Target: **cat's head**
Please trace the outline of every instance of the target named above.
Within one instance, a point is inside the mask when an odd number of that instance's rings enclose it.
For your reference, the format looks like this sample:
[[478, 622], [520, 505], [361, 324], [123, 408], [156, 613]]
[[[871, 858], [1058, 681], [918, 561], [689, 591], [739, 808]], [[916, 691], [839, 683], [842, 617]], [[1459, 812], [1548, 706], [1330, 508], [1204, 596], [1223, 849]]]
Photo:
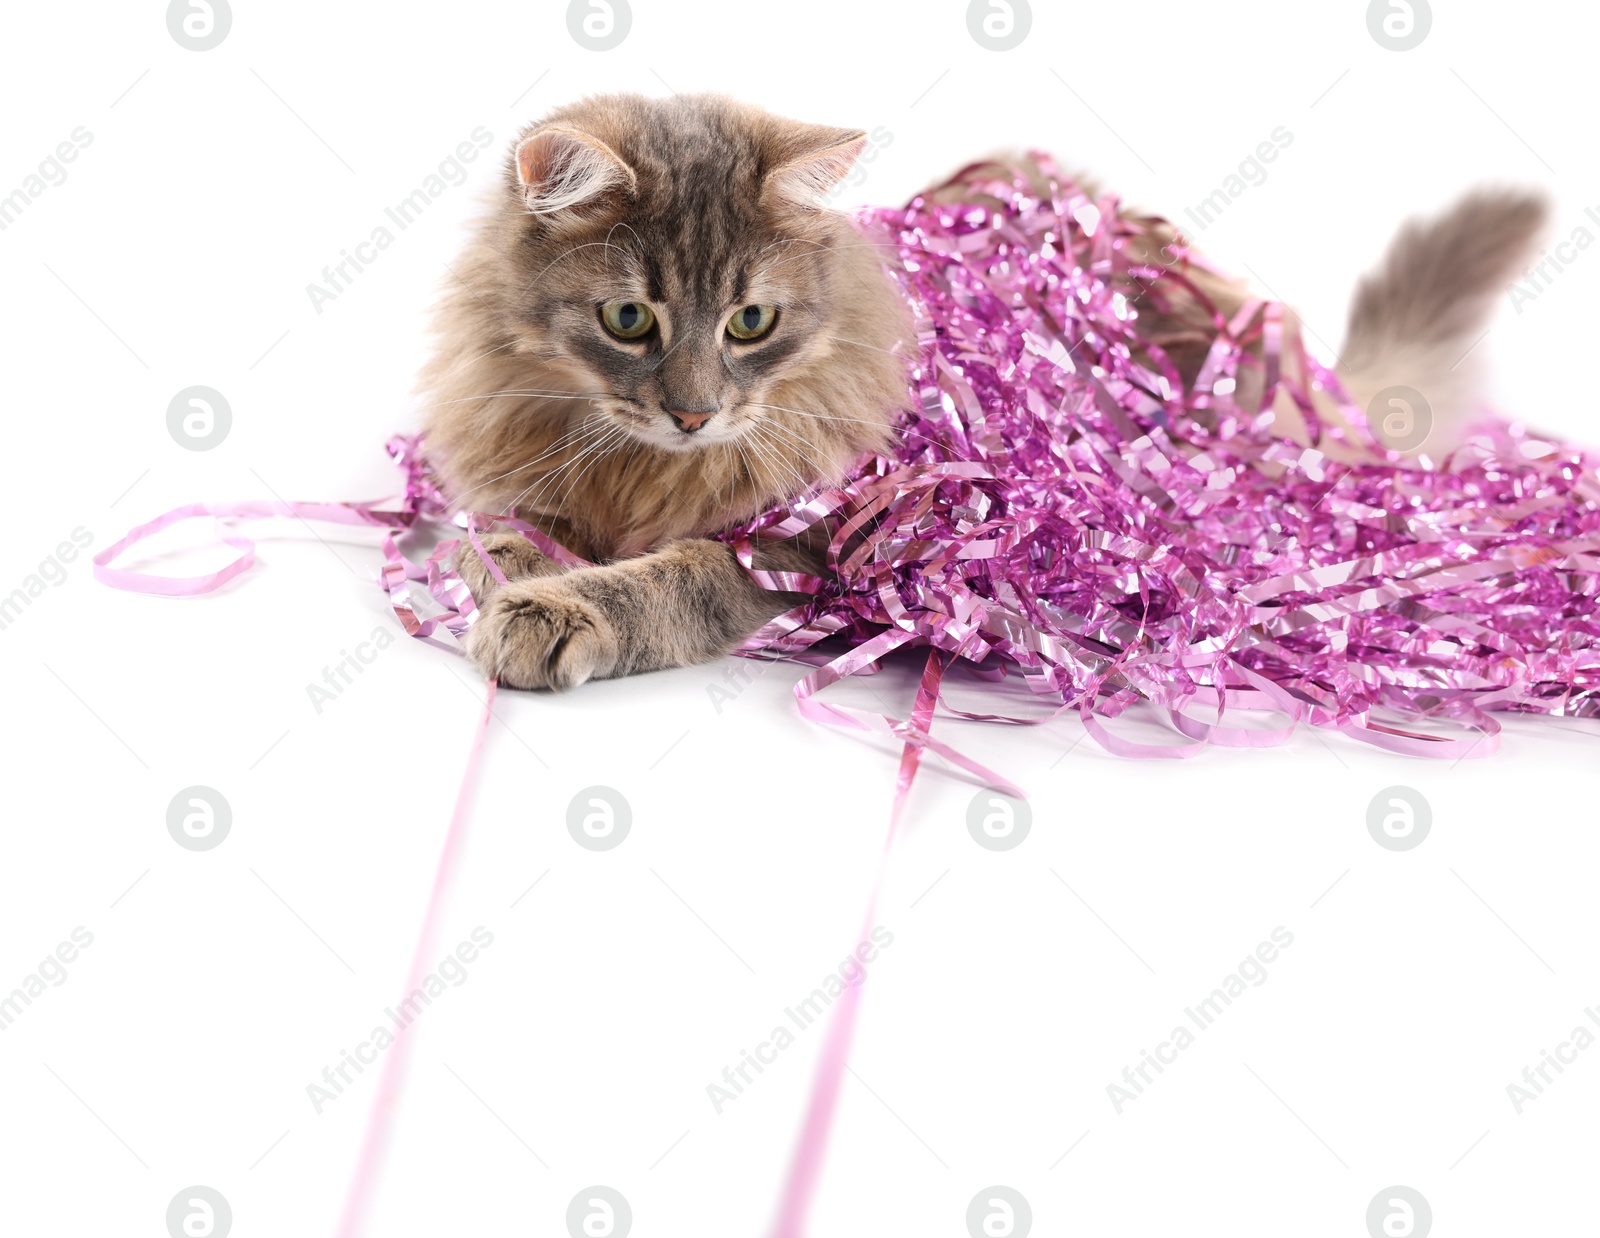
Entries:
[[[592, 98], [557, 111], [517, 138], [506, 171], [506, 189], [514, 206], [502, 222], [502, 253], [513, 266], [507, 309], [514, 346], [568, 377], [572, 392], [627, 438], [673, 453], [695, 452], [751, 438], [769, 445], [794, 431], [794, 418], [862, 418], [862, 408], [791, 407], [793, 403], [821, 404], [832, 382], [806, 384], [823, 366], [863, 375], [869, 404], [904, 384], [906, 317], [879, 266], [880, 256], [824, 198], [850, 170], [868, 144], [865, 132], [788, 121], [717, 95], [684, 96], [661, 100], [625, 95]], [[879, 422], [860, 438], [869, 443], [888, 416], [880, 409], [869, 416]]]

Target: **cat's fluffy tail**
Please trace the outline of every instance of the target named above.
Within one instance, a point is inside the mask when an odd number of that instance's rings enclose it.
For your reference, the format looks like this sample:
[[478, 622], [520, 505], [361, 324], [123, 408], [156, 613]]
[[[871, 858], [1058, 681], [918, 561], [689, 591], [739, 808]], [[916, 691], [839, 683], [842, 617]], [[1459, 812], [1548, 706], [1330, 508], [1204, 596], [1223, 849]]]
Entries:
[[[1391, 243], [1381, 265], [1357, 285], [1338, 374], [1355, 404], [1366, 412], [1376, 435], [1395, 450], [1436, 454], [1450, 449], [1481, 411], [1482, 369], [1476, 345], [1489, 325], [1497, 298], [1528, 261], [1549, 214], [1546, 198], [1529, 190], [1481, 189], [1469, 194], [1440, 217], [1407, 222]], [[1391, 387], [1409, 387], [1422, 396], [1429, 413], [1412, 416], [1408, 394], [1373, 405], [1380, 393]]]

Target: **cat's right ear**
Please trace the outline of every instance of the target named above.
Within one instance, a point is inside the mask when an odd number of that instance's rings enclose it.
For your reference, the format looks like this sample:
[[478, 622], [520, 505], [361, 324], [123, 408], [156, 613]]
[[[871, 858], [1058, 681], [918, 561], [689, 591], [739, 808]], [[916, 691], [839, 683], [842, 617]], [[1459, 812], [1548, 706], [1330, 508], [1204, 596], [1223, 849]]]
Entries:
[[791, 205], [813, 208], [850, 172], [867, 145], [868, 137], [865, 131], [829, 128], [825, 126], [790, 124], [775, 155], [776, 166], [766, 174], [766, 190], [772, 196]]
[[547, 126], [522, 138], [515, 152], [517, 173], [528, 211], [534, 215], [553, 216], [578, 207], [596, 205], [607, 195], [634, 193], [638, 179], [633, 169], [607, 144], [590, 134], [564, 126]]

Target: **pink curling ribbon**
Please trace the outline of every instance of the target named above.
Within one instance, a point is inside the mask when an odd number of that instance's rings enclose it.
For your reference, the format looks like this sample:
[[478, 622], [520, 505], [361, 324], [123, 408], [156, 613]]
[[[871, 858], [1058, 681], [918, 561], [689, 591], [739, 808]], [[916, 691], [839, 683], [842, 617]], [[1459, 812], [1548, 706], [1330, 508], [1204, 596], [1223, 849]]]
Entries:
[[[402, 1034], [399, 1042], [387, 1053], [355, 1172], [350, 1185], [336, 1238], [356, 1238], [364, 1232], [365, 1222], [381, 1171], [409, 1064], [412, 1038]], [[484, 743], [496, 696], [497, 680], [487, 680], [487, 693], [469, 753], [440, 858], [423, 923], [413, 953], [407, 984], [401, 994], [408, 995], [421, 987], [434, 962], [439, 929], [448, 890], [466, 835], [470, 797], [476, 784]], [[491, 559], [483, 557], [493, 570]]]
[[[748, 568], [758, 539], [829, 529], [829, 576], [785, 582], [754, 572], [759, 583], [807, 595], [745, 643], [749, 656], [800, 656], [832, 639], [849, 647], [796, 685], [802, 713], [828, 725], [863, 726], [861, 713], [816, 700], [816, 692], [846, 675], [870, 672], [893, 649], [929, 645], [981, 677], [1020, 675], [1041, 705], [1030, 717], [942, 709], [947, 715], [1032, 725], [1072, 710], [1107, 751], [1145, 759], [1193, 756], [1209, 745], [1269, 747], [1309, 724], [1396, 752], [1440, 757], [1489, 756], [1499, 743], [1495, 711], [1600, 715], [1600, 476], [1595, 455], [1506, 424], [1484, 424], [1448, 456], [1405, 458], [1382, 449], [1329, 370], [1305, 352], [1276, 302], [1250, 300], [1228, 319], [1215, 311], [1209, 353], [1188, 390], [1160, 348], [1140, 336], [1140, 311], [1180, 291], [1210, 305], [1189, 275], [1202, 264], [1180, 242], [1163, 250], [1169, 266], [1142, 261], [1154, 222], [1123, 216], [1114, 197], [1093, 198], [1036, 156], [1050, 183], [1041, 193], [1026, 175], [977, 164], [952, 178], [961, 198], [992, 197], [1000, 208], [916, 198], [904, 208], [865, 210], [858, 221], [898, 259], [890, 267], [916, 314], [921, 348], [897, 447], [863, 463], [847, 483], [772, 510], [727, 536]], [[1178, 733], [1169, 745], [1119, 736], [1113, 722], [1137, 703]], [[1273, 405], [1297, 409], [1314, 444], [1308, 447], [1274, 428]], [[966, 770], [1005, 789], [989, 770]], [[1259, 391], [1247, 408], [1235, 394]]]
[[[1448, 455], [1404, 458], [1381, 449], [1329, 370], [1307, 354], [1276, 303], [1252, 299], [1229, 318], [1214, 310], [1209, 353], [1187, 391], [1163, 351], [1140, 335], [1140, 310], [1180, 291], [1209, 306], [1192, 272], [1211, 269], [1178, 238], [1155, 264], [1139, 256], [1155, 222], [1123, 216], [1114, 196], [1093, 197], [1036, 157], [1049, 182], [1041, 192], [1025, 172], [974, 164], [949, 183], [999, 208], [915, 198], [905, 208], [862, 211], [857, 223], [882, 241], [919, 326], [911, 393], [893, 454], [865, 459], [844, 485], [801, 496], [723, 535], [757, 584], [806, 598], [744, 643], [745, 655], [822, 662], [795, 685], [799, 712], [817, 722], [900, 738], [903, 748], [890, 829], [891, 844], [924, 750], [1012, 795], [1016, 786], [929, 734], [934, 714], [1030, 726], [1073, 711], [1108, 752], [1139, 758], [1191, 757], [1210, 745], [1267, 747], [1309, 724], [1399, 753], [1441, 757], [1489, 756], [1498, 744], [1497, 711], [1600, 716], [1600, 475], [1594, 455], [1507, 424], [1485, 424]], [[430, 640], [441, 626], [459, 640], [477, 615], [445, 540], [420, 565], [400, 553], [399, 536], [426, 522], [454, 519], [498, 580], [478, 533], [497, 524], [517, 531], [566, 567], [587, 563], [515, 517], [451, 512], [414, 435], [389, 443], [407, 481], [398, 506], [263, 502], [179, 507], [94, 556], [96, 578], [119, 588], [178, 596], [211, 591], [251, 568], [254, 545], [224, 521], [282, 516], [385, 528], [381, 582], [408, 634]], [[836, 1007], [773, 1238], [802, 1234], [860, 1000], [853, 987]], [[134, 545], [174, 523], [209, 515], [238, 556], [218, 572], [165, 579], [112, 566]], [[903, 720], [818, 699], [821, 690], [851, 675], [870, 674], [896, 649], [931, 650], [911, 716]], [[1042, 706], [1035, 716], [970, 713], [944, 704], [940, 686], [956, 666], [988, 682], [1018, 674]], [[827, 576], [756, 569], [755, 545], [817, 528], [829, 531]], [[1107, 725], [1139, 703], [1177, 732], [1172, 744], [1133, 742]], [[371, 1133], [341, 1235], [354, 1235], [383, 1143]], [[1298, 409], [1312, 447], [1277, 431], [1274, 406]], [[450, 865], [477, 756], [475, 746], [440, 870]], [[398, 1065], [374, 1112], [374, 1130], [385, 1124], [398, 1087]]]
[[[833, 1114], [850, 1052], [862, 985], [849, 985], [831, 1012], [827, 1034], [816, 1069], [806, 1115], [793, 1157], [771, 1238], [804, 1238], [806, 1220], [829, 1138]], [[903, 748], [897, 778], [890, 825], [857, 941], [866, 941], [870, 935], [890, 853], [898, 832], [924, 745], [908, 738]], [[911, 716], [910, 733], [924, 737], [932, 721], [944, 668], [937, 650], [930, 652]]]

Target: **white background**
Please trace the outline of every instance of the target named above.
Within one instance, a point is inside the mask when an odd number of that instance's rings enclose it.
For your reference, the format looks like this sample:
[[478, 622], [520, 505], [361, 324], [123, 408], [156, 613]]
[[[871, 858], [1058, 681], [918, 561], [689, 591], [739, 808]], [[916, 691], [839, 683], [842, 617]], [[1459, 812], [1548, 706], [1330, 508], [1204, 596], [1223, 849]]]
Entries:
[[[1439, 3], [1422, 46], [1397, 54], [1373, 42], [1360, 3], [1042, 4], [1021, 48], [995, 54], [969, 38], [963, 3], [744, 5], [635, 0], [632, 33], [609, 53], [579, 48], [559, 3], [325, 5], [236, 3], [231, 34], [210, 52], [178, 47], [157, 3], [9, 7], [4, 18], [0, 195], [12, 191], [78, 125], [94, 134], [69, 171], [0, 234], [8, 515], [0, 593], [11, 591], [79, 525], [103, 548], [136, 522], [193, 499], [380, 497], [393, 486], [382, 440], [414, 423], [426, 308], [517, 127], [585, 91], [722, 89], [806, 120], [889, 129], [894, 138], [844, 202], [897, 202], [970, 156], [1035, 144], [1180, 220], [1280, 124], [1294, 143], [1197, 242], [1300, 307], [1325, 348], [1337, 347], [1348, 289], [1400, 219], [1492, 177], [1548, 186], [1566, 235], [1600, 199], [1591, 165], [1596, 17], [1571, 7]], [[1431, 763], [1304, 733], [1280, 749], [1138, 764], [1103, 755], [1075, 721], [1024, 730], [941, 723], [944, 733], [1030, 790], [1034, 827], [1014, 851], [982, 850], [964, 825], [975, 786], [928, 762], [876, 916], [895, 941], [872, 966], [811, 1233], [961, 1235], [974, 1193], [1004, 1183], [1029, 1198], [1036, 1233], [1364, 1236], [1368, 1201], [1395, 1183], [1426, 1195], [1440, 1236], [1575, 1232], [1591, 1211], [1600, 1051], [1586, 1053], [1518, 1116], [1505, 1089], [1600, 1002], [1593, 914], [1594, 724], [1521, 720], [1492, 759]], [[443, 650], [400, 639], [318, 714], [306, 686], [388, 619], [370, 536], [261, 524], [259, 569], [212, 597], [168, 601], [97, 586], [84, 556], [0, 635], [7, 696], [6, 823], [0, 859], [0, 992], [10, 990], [80, 924], [95, 942], [0, 1038], [0, 1199], [10, 1233], [159, 1235], [174, 1193], [204, 1183], [231, 1201], [236, 1235], [332, 1234], [376, 1087], [373, 1070], [317, 1116], [305, 1088], [381, 1019], [408, 965], [482, 693], [470, 665]], [[637, 1235], [758, 1235], [769, 1225], [823, 1033], [813, 1027], [719, 1117], [705, 1092], [852, 948], [888, 819], [895, 752], [800, 720], [789, 692], [801, 668], [775, 666], [718, 712], [715, 665], [546, 695], [503, 695], [439, 952], [486, 926], [496, 941], [412, 1030], [412, 1067], [369, 1234], [562, 1234], [568, 1200], [597, 1182], [627, 1195]], [[1486, 338], [1510, 410], [1561, 433], [1596, 438], [1589, 361], [1600, 257], [1586, 256]], [[1280, 924], [1295, 941], [1225, 1016], [1119, 1116], [1105, 1089]], [[305, 289], [481, 125], [495, 144], [337, 300], [315, 313]], [[234, 428], [214, 451], [184, 451], [166, 432], [167, 401], [194, 383], [226, 394]], [[564, 827], [572, 795], [600, 783], [627, 796], [633, 831], [616, 851], [581, 850]], [[1398, 783], [1432, 803], [1433, 833], [1412, 852], [1384, 851], [1366, 832], [1368, 801]], [[198, 783], [232, 804], [232, 833], [211, 852], [181, 850], [165, 830], [168, 801]], [[898, 670], [835, 698], [907, 708], [914, 681]]]

